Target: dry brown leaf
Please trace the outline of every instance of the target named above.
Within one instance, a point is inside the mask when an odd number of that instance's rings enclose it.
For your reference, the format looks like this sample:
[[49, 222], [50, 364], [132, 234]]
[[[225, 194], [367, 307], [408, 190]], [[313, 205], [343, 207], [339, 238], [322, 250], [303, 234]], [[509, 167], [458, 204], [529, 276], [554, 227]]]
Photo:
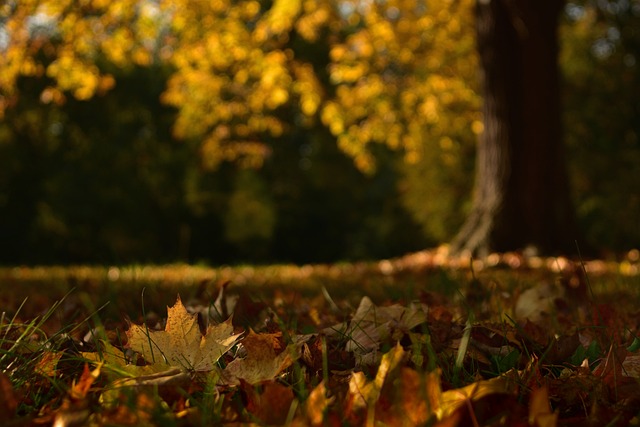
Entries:
[[38, 361], [34, 369], [38, 373], [44, 376], [53, 377], [56, 375], [56, 371], [57, 365], [59, 361], [63, 354], [62, 352], [54, 351], [45, 351], [41, 358]]
[[399, 405], [406, 419], [404, 424], [411, 423], [410, 425], [426, 425], [438, 412], [442, 394], [440, 382], [440, 371], [433, 371], [428, 373], [420, 372], [410, 368], [403, 367], [401, 371], [401, 395], [402, 399]]
[[389, 340], [398, 341], [413, 328], [427, 321], [427, 307], [423, 304], [413, 304], [408, 307], [404, 307], [398, 304], [385, 307], [378, 307], [366, 295], [362, 300], [345, 334], [350, 338], [346, 345], [346, 351], [353, 352], [359, 365], [370, 365], [379, 363], [377, 351], [381, 343]]
[[636, 379], [640, 379], [640, 355], [628, 355], [624, 360], [622, 364], [622, 375]]
[[174, 366], [178, 366], [185, 370], [202, 371], [209, 371], [214, 368], [219, 358], [235, 344], [240, 334], [233, 334], [233, 327], [230, 320], [216, 325], [210, 325], [203, 336], [200, 330], [197, 320], [197, 315], [188, 313], [179, 296], [173, 307], [168, 307], [168, 317], [166, 326], [164, 331], [149, 331], [144, 327], [133, 324], [127, 332], [128, 342], [128, 347], [141, 354], [149, 363], [164, 363]]
[[241, 389], [244, 393], [247, 402], [246, 407], [247, 411], [259, 420], [266, 425], [283, 425], [287, 418], [291, 406], [294, 400], [293, 389], [275, 381], [268, 381], [264, 383], [258, 388], [241, 380]]
[[257, 384], [263, 381], [272, 380], [293, 363], [299, 356], [299, 346], [295, 344], [289, 346], [282, 351], [279, 351], [281, 333], [273, 334], [257, 334], [250, 330], [248, 335], [242, 340], [242, 344], [246, 350], [247, 356], [241, 359], [236, 359], [230, 362], [223, 372], [223, 377], [228, 384], [239, 384], [241, 379], [250, 384]]
[[367, 414], [366, 416], [369, 421], [375, 420], [375, 411], [376, 407], [379, 403], [381, 392], [390, 372], [396, 370], [405, 356], [405, 352], [399, 344], [382, 357], [376, 376], [373, 381], [369, 381], [362, 372], [354, 372], [351, 377], [349, 384], [349, 396], [347, 402], [347, 415], [352, 416], [362, 411], [366, 408]]
[[469, 401], [477, 401], [487, 396], [496, 394], [507, 394], [513, 389], [510, 377], [511, 371], [497, 377], [487, 380], [478, 381], [461, 388], [449, 390], [442, 393], [440, 407], [438, 413], [438, 418], [442, 419], [451, 415], [459, 408], [464, 405]]
[[514, 309], [515, 319], [523, 321], [527, 319], [533, 322], [541, 322], [556, 314], [556, 301], [564, 297], [564, 289], [558, 284], [547, 282], [543, 282], [522, 292], [517, 301]]
[[19, 402], [17, 398], [11, 382], [7, 375], [0, 371], [0, 422], [6, 422], [12, 419], [15, 415]]

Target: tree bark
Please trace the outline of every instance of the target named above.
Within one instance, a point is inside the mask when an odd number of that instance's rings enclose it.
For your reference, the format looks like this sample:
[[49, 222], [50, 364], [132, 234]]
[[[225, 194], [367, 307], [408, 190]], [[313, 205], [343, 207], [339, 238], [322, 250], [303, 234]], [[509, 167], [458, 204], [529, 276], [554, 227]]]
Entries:
[[560, 0], [478, 0], [476, 5], [477, 25], [477, 46], [480, 58], [484, 99], [483, 104], [484, 132], [479, 136], [476, 164], [475, 190], [472, 208], [467, 220], [451, 244], [451, 252], [458, 253], [465, 251], [481, 256], [493, 251], [501, 252], [533, 247], [543, 254], [574, 252], [576, 236], [573, 206], [571, 202], [562, 141], [558, 56], [558, 21], [564, 2]]

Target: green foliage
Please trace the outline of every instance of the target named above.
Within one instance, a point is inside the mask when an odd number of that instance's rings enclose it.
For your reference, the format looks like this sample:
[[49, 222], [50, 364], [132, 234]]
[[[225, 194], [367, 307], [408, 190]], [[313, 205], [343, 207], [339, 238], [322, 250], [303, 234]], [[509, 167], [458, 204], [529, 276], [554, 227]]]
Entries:
[[578, 218], [591, 246], [622, 249], [635, 247], [640, 239], [640, 161], [640, 112], [636, 95], [640, 90], [640, 74], [638, 70], [640, 55], [640, 35], [635, 29], [640, 23], [636, 4], [616, 5], [604, 1], [597, 7], [587, 2], [569, 2], [567, 22], [563, 26], [563, 52], [561, 62], [564, 78], [566, 140], [569, 151], [569, 162]]
[[273, 236], [276, 218], [275, 207], [265, 183], [253, 170], [240, 170], [235, 180], [234, 187], [228, 201], [228, 209], [224, 217], [225, 225], [225, 238], [236, 245], [248, 245], [247, 252], [250, 248], [259, 245], [260, 241], [269, 241]]
[[423, 234], [436, 242], [442, 242], [450, 240], [455, 234], [463, 222], [470, 207], [473, 179], [475, 138], [471, 131], [467, 130], [466, 135], [463, 131], [455, 140], [449, 136], [443, 136], [436, 147], [424, 147], [420, 154], [420, 159], [414, 164], [406, 165], [400, 169], [401, 178], [399, 189], [402, 198], [403, 204], [416, 222], [423, 228]]

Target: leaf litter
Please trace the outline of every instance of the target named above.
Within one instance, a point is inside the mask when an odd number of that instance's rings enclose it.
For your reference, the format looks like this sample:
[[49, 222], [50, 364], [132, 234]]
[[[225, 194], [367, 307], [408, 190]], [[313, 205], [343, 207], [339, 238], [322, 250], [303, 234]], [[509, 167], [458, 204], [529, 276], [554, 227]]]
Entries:
[[[446, 426], [506, 425], [547, 427], [581, 425], [632, 425], [640, 423], [640, 320], [632, 302], [618, 305], [592, 297], [579, 268], [559, 272], [554, 280], [542, 280], [526, 289], [506, 289], [494, 280], [473, 278], [468, 288], [448, 295], [421, 289], [410, 300], [377, 302], [365, 295], [354, 306], [323, 289], [316, 297], [302, 297], [297, 290], [274, 291], [272, 301], [256, 299], [244, 288], [225, 281], [215, 298], [199, 298], [184, 305], [179, 295], [164, 317], [107, 326], [94, 319], [85, 335], [67, 330], [45, 336], [40, 323], [1, 318], [0, 422], [7, 425], [235, 425], [246, 422], [259, 425]], [[391, 267], [401, 271], [401, 262]]]

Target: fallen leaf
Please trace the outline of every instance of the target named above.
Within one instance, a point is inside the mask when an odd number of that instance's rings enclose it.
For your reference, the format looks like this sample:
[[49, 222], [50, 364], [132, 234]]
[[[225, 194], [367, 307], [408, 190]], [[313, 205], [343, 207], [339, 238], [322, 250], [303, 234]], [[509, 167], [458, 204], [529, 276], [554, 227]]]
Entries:
[[366, 416], [369, 421], [374, 421], [376, 406], [380, 404], [379, 399], [384, 385], [390, 372], [396, 369], [405, 356], [405, 351], [398, 343], [394, 348], [387, 353], [383, 355], [375, 377], [373, 381], [369, 381], [362, 372], [354, 372], [351, 377], [349, 384], [349, 395], [347, 403], [347, 411], [348, 415], [356, 419], [359, 412], [366, 408], [367, 414]]
[[517, 301], [514, 310], [515, 318], [521, 321], [529, 320], [533, 322], [539, 322], [548, 319], [556, 313], [556, 301], [564, 297], [564, 289], [558, 284], [547, 282], [543, 282], [522, 292]]
[[636, 379], [640, 379], [640, 355], [628, 355], [624, 360], [622, 364], [622, 375]]
[[236, 359], [230, 362], [223, 371], [223, 377], [228, 384], [239, 384], [241, 379], [250, 384], [257, 384], [263, 381], [272, 380], [292, 364], [299, 356], [299, 345], [295, 344], [290, 345], [280, 352], [280, 341], [281, 333], [269, 334], [257, 334], [250, 329], [248, 335], [243, 338], [242, 345], [246, 350], [247, 356], [241, 359]]
[[85, 425], [91, 413], [88, 408], [88, 394], [93, 384], [101, 373], [101, 367], [99, 366], [93, 370], [89, 370], [89, 365], [85, 362], [82, 374], [77, 382], [74, 382], [68, 392], [68, 398], [65, 398], [60, 408], [55, 411], [53, 425], [56, 426], [66, 426]]
[[52, 377], [56, 376], [56, 369], [57, 365], [63, 354], [63, 352], [53, 351], [45, 351], [41, 358], [38, 361], [35, 367], [35, 371], [43, 376]]
[[168, 371], [176, 368], [164, 363], [155, 363], [151, 365], [138, 366], [127, 362], [123, 352], [106, 341], [100, 341], [101, 348], [99, 352], [82, 352], [81, 355], [88, 361], [100, 365], [105, 372], [112, 375], [117, 380], [123, 377], [128, 378], [138, 378], [156, 374], [162, 372]]
[[433, 371], [428, 373], [420, 372], [409, 368], [403, 367], [401, 371], [401, 400], [398, 405], [399, 409], [403, 413], [405, 424], [407, 424], [406, 420], [410, 421], [410, 425], [428, 425], [428, 421], [435, 417], [439, 407], [441, 398], [440, 379], [440, 371]]
[[100, 375], [100, 367], [95, 368], [92, 372], [89, 369], [89, 365], [85, 364], [82, 374], [78, 382], [74, 382], [69, 392], [69, 396], [74, 400], [83, 400], [86, 396], [89, 390], [93, 383]]
[[449, 390], [442, 393], [440, 407], [438, 413], [438, 418], [442, 419], [447, 417], [454, 413], [457, 409], [471, 401], [477, 401], [489, 395], [500, 394], [508, 394], [513, 387], [512, 379], [510, 377], [514, 371], [510, 371], [500, 376], [487, 380], [478, 381], [461, 388]]
[[127, 332], [128, 342], [128, 347], [141, 354], [148, 363], [165, 363], [172, 366], [178, 366], [185, 370], [202, 371], [209, 371], [213, 369], [220, 357], [234, 345], [240, 334], [233, 334], [233, 327], [230, 320], [216, 325], [209, 325], [204, 336], [200, 331], [197, 319], [197, 315], [188, 313], [179, 296], [173, 307], [168, 307], [168, 318], [164, 331], [150, 331], [145, 327], [133, 324]]
[[281, 425], [285, 423], [291, 406], [294, 400], [293, 391], [291, 387], [286, 386], [274, 381], [267, 381], [259, 386], [254, 386], [242, 380], [240, 387], [246, 397], [247, 402], [246, 407], [247, 411], [249, 412], [264, 424], [269, 425]]
[[173, 367], [167, 370], [147, 375], [138, 376], [131, 378], [123, 378], [110, 382], [105, 388], [103, 392], [100, 396], [100, 401], [103, 406], [107, 408], [112, 408], [119, 405], [127, 390], [134, 389], [138, 391], [149, 389], [155, 390], [159, 396], [180, 394], [180, 390], [186, 389], [192, 380], [190, 376], [179, 367]]
[[0, 371], [0, 422], [6, 422], [10, 420], [14, 417], [19, 403], [11, 382], [7, 375]]
[[391, 340], [396, 342], [400, 340], [413, 328], [427, 321], [427, 307], [423, 304], [413, 304], [407, 308], [397, 304], [385, 307], [378, 307], [366, 295], [362, 300], [347, 329], [345, 335], [350, 338], [346, 345], [346, 351], [354, 352], [358, 365], [370, 365], [377, 364], [379, 360], [377, 351], [381, 343]]
[[316, 426], [322, 425], [325, 418], [325, 413], [328, 407], [335, 399], [335, 397], [327, 397], [328, 390], [325, 386], [324, 380], [311, 391], [305, 403], [305, 413], [309, 425]]
[[623, 376], [623, 364], [629, 352], [623, 347], [619, 347], [612, 344], [606, 357], [597, 367], [593, 372], [593, 376], [601, 377], [606, 384], [613, 388], [615, 387], [617, 383]]
[[529, 425], [537, 427], [556, 427], [558, 419], [558, 412], [552, 412], [549, 401], [548, 387], [541, 387], [534, 390], [531, 394], [529, 406]]

